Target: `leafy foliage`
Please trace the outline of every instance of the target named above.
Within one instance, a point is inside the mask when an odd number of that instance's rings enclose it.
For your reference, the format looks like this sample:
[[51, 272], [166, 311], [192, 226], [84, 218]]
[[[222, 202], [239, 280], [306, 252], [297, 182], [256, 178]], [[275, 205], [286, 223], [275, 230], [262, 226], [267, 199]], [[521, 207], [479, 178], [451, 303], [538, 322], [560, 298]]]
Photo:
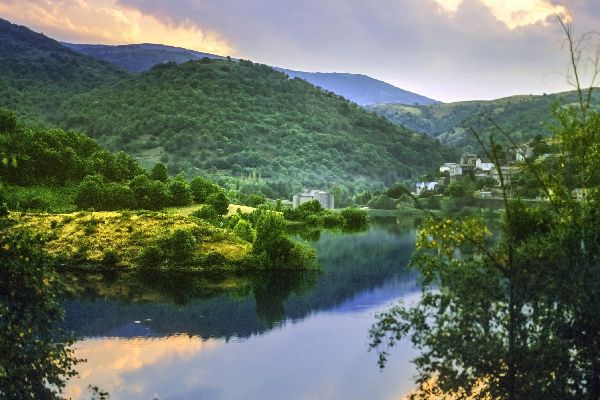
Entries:
[[[367, 108], [385, 117], [392, 122], [431, 136], [444, 143], [475, 152], [480, 150], [478, 143], [466, 128], [469, 124], [476, 127], [483, 134], [495, 133], [495, 123], [511, 135], [512, 139], [518, 143], [532, 139], [539, 135], [549, 136], [556, 125], [551, 111], [555, 103], [564, 106], [577, 102], [577, 92], [565, 92], [556, 94], [542, 95], [515, 96], [489, 101], [472, 101], [441, 104], [408, 106], [397, 104], [388, 104], [371, 106]], [[499, 142], [508, 144], [502, 137], [498, 137]], [[593, 99], [594, 103], [599, 102], [596, 94]]]
[[58, 278], [51, 261], [41, 249], [40, 240], [27, 235], [15, 233], [1, 236], [0, 262], [0, 397], [8, 399], [61, 399], [60, 392], [64, 386], [66, 379], [75, 375], [74, 366], [77, 362], [69, 346], [72, 342], [58, 325], [63, 317], [63, 311], [57, 297], [59, 290]]
[[2, 55], [0, 59], [0, 108], [10, 108], [29, 122], [42, 120], [52, 123], [61, 104], [72, 96], [99, 86], [109, 84], [127, 77], [128, 73], [110, 64], [95, 60], [66, 48], [58, 42], [43, 35], [32, 31], [25, 27], [12, 24], [0, 18], [0, 47]]
[[[62, 126], [85, 131], [105, 145], [127, 151], [147, 163], [156, 162], [157, 154], [175, 172], [221, 174], [240, 177], [258, 174], [280, 195], [288, 197], [291, 193], [280, 193], [277, 185], [291, 181], [294, 185], [329, 186], [332, 182], [346, 186], [351, 179], [353, 186], [373, 186], [382, 182], [390, 183], [400, 179], [406, 179], [431, 168], [455, 153], [433, 141], [392, 125], [381, 118], [331, 93], [320, 90], [300, 79], [290, 79], [266, 66], [244, 61], [203, 60], [176, 65], [170, 64], [156, 66], [150, 71], [112, 86], [74, 97], [64, 105], [59, 117]], [[419, 155], [424, 147], [428, 150], [427, 158]]]
[[252, 248], [252, 250], [260, 264], [269, 269], [275, 269], [302, 268], [307, 267], [309, 262], [315, 258], [314, 250], [304, 246], [300, 243], [293, 241], [286, 236], [285, 223], [283, 216], [279, 213], [267, 210], [259, 213], [256, 218], [255, 229], [256, 233]]
[[[96, 144], [94, 140], [82, 134], [58, 129], [50, 129], [28, 128], [20, 126], [16, 123], [5, 123], [6, 129], [0, 137], [0, 155], [4, 161], [0, 167], [0, 177], [4, 182], [21, 185], [43, 184], [60, 185], [67, 183], [78, 183], [87, 175], [99, 175], [110, 182], [121, 182], [132, 178], [143, 171], [136, 161], [124, 153], [112, 153]], [[2, 111], [10, 120], [12, 114]]]
[[[419, 371], [419, 386], [426, 390], [428, 382], [435, 382], [437, 393], [457, 397], [477, 394], [477, 398], [510, 399], [560, 398], [565, 399], [596, 399], [600, 394], [600, 325], [592, 310], [599, 308], [600, 272], [599, 220], [600, 183], [594, 170], [600, 166], [597, 147], [600, 115], [591, 109], [556, 109], [557, 125], [552, 140], [556, 152], [551, 159], [529, 162], [524, 166], [548, 198], [548, 202], [534, 207], [520, 201], [506, 200], [500, 238], [491, 241], [484, 222], [475, 218], [459, 219], [429, 218], [420, 231], [413, 264], [422, 274], [422, 298], [412, 306], [399, 305], [382, 314], [371, 331], [372, 347], [392, 346], [401, 338], [408, 337], [422, 352], [415, 362]], [[381, 365], [386, 363], [387, 354], [384, 349], [380, 354]], [[420, 389], [411, 398], [422, 398], [427, 394]], [[580, 196], [573, 196], [572, 189], [579, 189]], [[504, 195], [510, 188], [503, 184]]]

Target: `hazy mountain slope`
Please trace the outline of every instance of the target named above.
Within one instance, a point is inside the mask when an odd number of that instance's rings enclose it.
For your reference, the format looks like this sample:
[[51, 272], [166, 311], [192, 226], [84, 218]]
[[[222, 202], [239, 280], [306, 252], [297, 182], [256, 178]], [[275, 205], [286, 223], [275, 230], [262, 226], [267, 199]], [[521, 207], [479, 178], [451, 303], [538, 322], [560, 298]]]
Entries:
[[[441, 142], [455, 146], [477, 150], [478, 146], [474, 138], [465, 128], [470, 125], [483, 132], [491, 133], [494, 123], [498, 124], [518, 142], [524, 141], [539, 135], [546, 136], [554, 123], [552, 116], [552, 109], [555, 104], [562, 106], [577, 102], [577, 96], [575, 92], [565, 92], [556, 94], [542, 95], [531, 95], [513, 96], [490, 101], [472, 101], [438, 104], [426, 106], [409, 106], [397, 104], [378, 105], [367, 108], [385, 117], [392, 122], [439, 139]], [[592, 101], [597, 104], [600, 96], [596, 95]]]
[[403, 104], [419, 104], [423, 105], [436, 104], [435, 100], [404, 90], [382, 81], [360, 74], [338, 73], [304, 72], [278, 68], [274, 68], [292, 77], [299, 77], [317, 86], [333, 92], [346, 98], [362, 106], [376, 104], [400, 103]]
[[114, 82], [127, 76], [128, 73], [108, 63], [99, 61], [68, 49], [56, 41], [22, 26], [15, 25], [0, 18], [0, 107], [14, 110], [29, 120], [38, 120], [41, 115], [48, 120], [54, 115], [61, 102], [71, 96], [98, 86]]
[[255, 173], [274, 182], [291, 185], [331, 186], [335, 184], [360, 187], [386, 184], [427, 171], [454, 155], [453, 151], [423, 136], [394, 125], [332, 93], [320, 90], [300, 79], [291, 79], [267, 66], [244, 61], [205, 60], [180, 64], [162, 64], [131, 79], [75, 97], [65, 104], [59, 116], [62, 126], [85, 131], [112, 149], [125, 150], [148, 163], [163, 160], [175, 171], [204, 171], [239, 176]]
[[199, 52], [171, 46], [153, 44], [109, 45], [75, 44], [67, 43], [62, 43], [73, 50], [97, 59], [106, 61], [132, 72], [142, 72], [150, 69], [157, 64], [170, 62], [181, 63], [192, 60], [198, 60], [205, 57], [217, 59], [224, 59], [225, 57], [212, 54]]
[[[360, 105], [395, 103], [410, 104], [432, 104], [436, 101], [420, 95], [401, 89], [382, 81], [364, 75], [344, 73], [301, 72], [275, 67], [276, 70], [283, 72], [292, 78], [297, 77], [301, 78], [316, 86], [321, 87], [344, 97]], [[74, 50], [95, 58], [113, 63], [132, 72], [141, 72], [146, 71], [156, 64], [170, 62], [181, 63], [192, 60], [197, 60], [207, 57], [213, 59], [224, 59], [225, 57], [170, 46], [154, 44], [138, 44], [113, 46], [105, 45], [75, 44], [63, 43]]]

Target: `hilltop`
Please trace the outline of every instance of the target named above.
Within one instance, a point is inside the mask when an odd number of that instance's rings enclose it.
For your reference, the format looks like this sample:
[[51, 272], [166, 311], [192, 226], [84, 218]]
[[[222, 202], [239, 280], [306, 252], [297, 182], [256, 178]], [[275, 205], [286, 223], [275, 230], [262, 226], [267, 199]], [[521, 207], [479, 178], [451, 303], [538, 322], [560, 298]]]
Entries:
[[36, 33], [25, 27], [13, 24], [0, 18], [0, 108], [15, 109], [28, 120], [51, 119], [60, 104], [71, 96], [96, 87], [112, 83], [128, 76], [127, 72], [109, 63], [96, 60], [66, 48], [58, 42], [39, 33]]
[[62, 42], [63, 45], [77, 52], [96, 59], [112, 63], [128, 71], [136, 73], [143, 72], [151, 69], [155, 65], [170, 62], [174, 62], [178, 64], [192, 60], [199, 60], [203, 58], [220, 59], [224, 59], [224, 57], [208, 53], [199, 52], [178, 47], [146, 43], [140, 44], [118, 45], [76, 44]]
[[267, 66], [246, 61], [204, 60], [186, 63], [158, 65], [151, 70], [111, 86], [97, 89], [74, 97], [63, 105], [58, 117], [63, 127], [85, 131], [107, 147], [126, 151], [148, 165], [160, 160], [168, 164], [173, 173], [194, 171], [241, 177], [251, 175], [266, 178], [281, 196], [304, 185], [330, 187], [337, 184], [342, 186], [373, 187], [411, 177], [431, 169], [455, 152], [430, 139], [393, 124], [332, 93], [317, 88], [300, 79], [291, 79]]
[[314, 85], [335, 93], [362, 106], [393, 103], [429, 105], [437, 103], [437, 101], [418, 94], [401, 89], [383, 81], [361, 74], [339, 73], [306, 72], [290, 70], [281, 68], [274, 68], [284, 73], [292, 78], [297, 77], [306, 80]]
[[54, 40], [2, 20], [1, 61], [0, 98], [5, 107], [15, 111], [28, 124], [59, 127], [83, 132], [93, 137], [103, 146], [116, 151], [126, 151], [148, 168], [159, 160], [167, 163], [172, 174], [183, 172], [190, 176], [202, 174], [218, 179], [221, 184], [250, 193], [261, 191], [269, 197], [288, 197], [303, 186], [313, 186], [337, 190], [336, 194], [348, 198], [359, 191], [382, 187], [400, 180], [406, 180], [430, 170], [443, 161], [454, 158], [454, 151], [424, 136], [397, 126], [343, 98], [298, 78], [292, 79], [268, 66], [241, 60], [202, 59], [181, 64], [158, 64], [148, 71], [135, 74], [75, 52]]
[[[305, 72], [273, 67], [275, 69], [286, 74], [291, 78], [298, 77], [307, 81], [312, 84], [337, 94], [360, 105], [396, 103], [409, 104], [434, 104], [436, 101], [412, 92], [401, 89], [390, 84], [365, 75], [344, 73]], [[62, 43], [66, 46], [81, 53], [99, 60], [110, 62], [131, 72], [144, 72], [161, 63], [174, 62], [178, 64], [185, 62], [204, 58], [217, 59], [223, 59], [227, 57], [170, 46], [157, 44], [103, 45]]]
[[[494, 122], [504, 129], [517, 142], [524, 142], [539, 135], [548, 136], [554, 124], [552, 114], [553, 105], [562, 106], [577, 103], [577, 93], [573, 91], [553, 94], [535, 95], [519, 95], [488, 101], [466, 101], [450, 103], [440, 103], [426, 106], [393, 104], [370, 106], [369, 110], [373, 111], [394, 123], [431, 136], [446, 144], [475, 151], [479, 149], [477, 142], [465, 127], [472, 126], [483, 133], [491, 133]], [[600, 95], [595, 95], [592, 102], [597, 105]]]

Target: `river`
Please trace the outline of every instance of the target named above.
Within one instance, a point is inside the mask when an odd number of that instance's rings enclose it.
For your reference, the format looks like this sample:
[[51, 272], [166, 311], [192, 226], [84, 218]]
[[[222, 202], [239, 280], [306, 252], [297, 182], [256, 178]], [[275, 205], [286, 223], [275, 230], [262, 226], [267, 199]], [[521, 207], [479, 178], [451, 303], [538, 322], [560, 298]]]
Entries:
[[406, 340], [394, 348], [386, 368], [381, 372], [377, 366], [377, 354], [368, 351], [369, 329], [378, 313], [399, 300], [410, 302], [419, 296], [414, 273], [406, 268], [415, 244], [415, 229], [410, 221], [385, 220], [373, 222], [365, 233], [323, 233], [311, 243], [317, 250], [321, 271], [315, 274], [275, 275], [255, 277], [235, 282], [222, 277], [207, 287], [185, 276], [167, 276], [158, 278], [151, 284], [124, 285], [116, 278], [100, 278], [78, 295], [65, 299], [66, 326], [76, 334], [75, 355], [87, 360], [76, 367], [80, 375], [68, 383], [64, 395], [74, 399], [90, 399], [89, 384], [108, 392], [112, 400], [129, 399], [245, 399], [304, 399], [399, 399], [413, 387], [414, 369], [410, 361], [417, 353]]

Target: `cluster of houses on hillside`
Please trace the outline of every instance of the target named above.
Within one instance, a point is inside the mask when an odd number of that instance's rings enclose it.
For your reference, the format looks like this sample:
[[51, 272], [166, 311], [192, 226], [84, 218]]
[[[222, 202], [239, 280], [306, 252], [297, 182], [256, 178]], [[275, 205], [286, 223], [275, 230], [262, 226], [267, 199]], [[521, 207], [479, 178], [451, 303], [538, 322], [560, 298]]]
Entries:
[[[459, 162], [449, 162], [445, 163], [439, 167], [439, 177], [434, 181], [424, 182], [416, 182], [414, 193], [420, 195], [425, 192], [439, 192], [453, 181], [469, 178], [475, 180], [486, 180], [490, 182], [494, 181], [494, 186], [500, 186], [500, 174], [506, 183], [510, 183], [521, 171], [520, 163], [533, 156], [533, 150], [528, 144], [524, 144], [512, 152], [510, 161], [505, 165], [500, 165], [500, 172], [492, 160], [479, 156], [476, 154], [466, 153], [461, 156]], [[489, 190], [479, 191], [480, 197], [491, 197], [493, 188], [489, 186]]]

